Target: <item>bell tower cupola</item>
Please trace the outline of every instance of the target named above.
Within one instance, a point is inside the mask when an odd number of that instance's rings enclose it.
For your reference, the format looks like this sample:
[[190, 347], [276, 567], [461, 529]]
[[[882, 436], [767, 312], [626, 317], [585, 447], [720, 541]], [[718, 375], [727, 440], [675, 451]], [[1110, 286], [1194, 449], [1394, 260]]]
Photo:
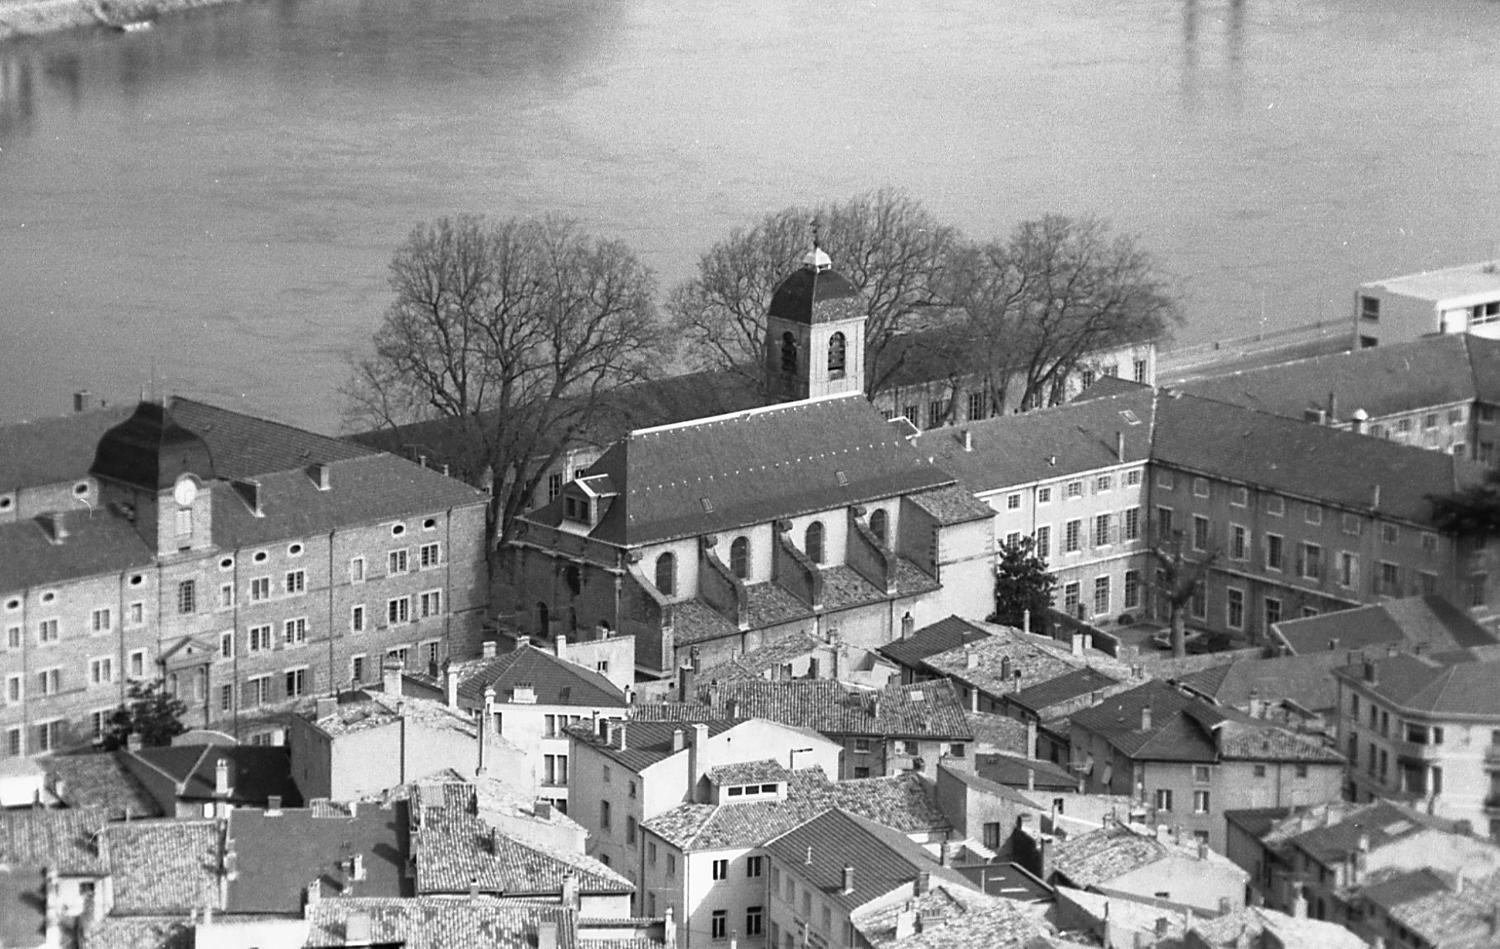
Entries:
[[815, 222], [813, 246], [803, 258], [800, 268], [788, 276], [775, 291], [767, 317], [765, 368], [768, 394], [777, 401], [790, 401], [864, 391], [866, 315], [861, 294], [844, 276], [833, 269], [831, 259], [821, 246]]

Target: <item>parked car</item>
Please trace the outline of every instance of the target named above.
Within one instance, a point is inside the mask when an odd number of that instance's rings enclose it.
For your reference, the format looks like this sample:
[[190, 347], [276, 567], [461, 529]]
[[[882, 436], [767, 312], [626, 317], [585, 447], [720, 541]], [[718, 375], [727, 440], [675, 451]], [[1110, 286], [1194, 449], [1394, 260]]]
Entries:
[[[1170, 630], [1165, 630], [1152, 637], [1151, 642], [1153, 646], [1163, 650], [1170, 650], [1172, 646]], [[1186, 629], [1185, 634], [1185, 642], [1190, 652], [1194, 642], [1207, 635], [1204, 630]]]

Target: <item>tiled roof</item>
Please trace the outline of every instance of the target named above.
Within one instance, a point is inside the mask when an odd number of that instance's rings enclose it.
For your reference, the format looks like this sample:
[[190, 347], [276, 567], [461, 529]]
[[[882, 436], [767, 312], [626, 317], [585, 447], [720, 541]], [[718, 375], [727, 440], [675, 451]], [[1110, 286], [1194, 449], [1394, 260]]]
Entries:
[[1223, 705], [1238, 708], [1248, 704], [1252, 697], [1267, 702], [1289, 700], [1304, 708], [1314, 712], [1332, 709], [1337, 702], [1337, 687], [1331, 671], [1347, 662], [1346, 654], [1325, 652], [1306, 655], [1240, 659], [1183, 676], [1178, 680], [1180, 684]]
[[[1147, 459], [1150, 451], [1155, 390], [1146, 389], [1112, 396], [926, 431], [914, 441], [918, 453], [933, 458], [936, 465], [958, 477], [973, 493], [985, 493]], [[1117, 436], [1124, 436], [1124, 459], [1116, 454]]]
[[369, 927], [370, 943], [416, 949], [453, 949], [457, 947], [484, 947], [488, 949], [533, 949], [537, 944], [536, 926], [540, 922], [557, 927], [557, 949], [580, 949], [574, 939], [577, 921], [574, 910], [560, 906], [500, 900], [481, 896], [473, 900], [423, 896], [405, 899], [351, 897], [323, 900], [307, 909], [306, 917], [310, 925], [309, 946], [346, 946], [352, 924]]
[[485, 688], [495, 688], [495, 701], [501, 703], [512, 701], [513, 691], [520, 685], [529, 684], [534, 691], [536, 704], [622, 708], [627, 704], [623, 692], [599, 673], [558, 657], [546, 650], [526, 645], [500, 656], [469, 672], [459, 680], [460, 701], [477, 707], [483, 705]]
[[84, 917], [79, 949], [194, 949], [195, 943], [194, 927], [185, 914], [133, 916], [110, 915], [96, 921]]
[[1260, 907], [1248, 906], [1225, 915], [1208, 919], [1194, 919], [1190, 928], [1200, 943], [1214, 949], [1233, 949], [1248, 945], [1277, 945], [1286, 949], [1367, 949], [1365, 941], [1340, 924], [1306, 917], [1297, 917]]
[[[477, 738], [477, 724], [471, 716], [456, 709], [452, 709], [440, 702], [415, 696], [400, 697], [399, 711], [393, 700], [380, 693], [369, 693], [362, 691], [341, 696], [332, 714], [314, 720], [319, 728], [333, 736], [343, 735], [368, 730], [390, 724], [403, 718], [433, 730], [451, 731], [470, 738]], [[511, 745], [501, 736], [494, 736], [506, 745]]]
[[215, 473], [222, 478], [252, 478], [271, 473], [304, 468], [313, 464], [341, 461], [373, 454], [373, 450], [355, 443], [320, 435], [303, 429], [181, 397], [173, 397], [167, 407], [172, 420], [200, 437], [210, 447]]
[[[254, 808], [233, 808], [228, 827], [239, 873], [229, 887], [229, 909], [234, 912], [298, 912], [303, 904], [306, 890], [316, 880], [325, 895], [409, 896], [413, 890], [403, 874], [408, 847], [407, 804], [398, 802], [386, 807], [359, 805], [354, 816], [331, 809], [285, 808], [277, 814]], [[363, 860], [364, 878], [355, 879], [350, 861], [358, 854]]]
[[[609, 744], [586, 724], [569, 727], [568, 732], [574, 738], [637, 773], [675, 753], [672, 749], [673, 732], [692, 719], [651, 721], [632, 718], [626, 728], [625, 749]], [[707, 727], [709, 736], [713, 737], [738, 724], [740, 720], [702, 720]]]
[[412, 852], [416, 867], [416, 887], [419, 894], [466, 893], [475, 881], [481, 892], [517, 896], [545, 896], [561, 893], [565, 875], [574, 875], [581, 893], [616, 894], [633, 892], [634, 886], [617, 872], [588, 856], [515, 840], [487, 826], [478, 816], [473, 786], [449, 783], [432, 787], [419, 787], [413, 797], [413, 834]]
[[1478, 880], [1465, 880], [1461, 890], [1432, 891], [1389, 907], [1390, 916], [1395, 922], [1416, 934], [1428, 945], [1440, 946], [1444, 949], [1493, 949], [1500, 940], [1495, 929], [1496, 920], [1500, 918], [1500, 873]]
[[1318, 736], [1299, 733], [1255, 720], [1246, 721], [1232, 720], [1225, 723], [1218, 731], [1219, 756], [1225, 760], [1288, 761], [1329, 764], [1340, 764], [1344, 759]]
[[447, 509], [484, 504], [484, 495], [463, 483], [391, 455], [377, 454], [336, 461], [329, 464], [329, 490], [321, 490], [302, 468], [258, 476], [262, 516], [256, 517], [233, 486], [227, 482], [213, 482], [213, 533], [215, 545], [230, 549], [329, 532], [338, 527], [440, 513]]
[[1228, 824], [1238, 827], [1253, 838], [1262, 839], [1280, 821], [1293, 812], [1290, 807], [1269, 807], [1267, 808], [1252, 808], [1229, 810], [1223, 813]]
[[830, 679], [772, 681], [744, 680], [710, 684], [702, 691], [714, 708], [734, 718], [764, 718], [787, 724], [810, 728], [828, 735], [860, 735], [967, 740], [971, 737], [964, 711], [950, 682], [936, 679], [909, 685], [892, 684], [877, 692], [856, 691]]
[[53, 868], [62, 875], [103, 876], [108, 872], [107, 862], [96, 848], [95, 837], [108, 819], [105, 811], [93, 809], [26, 809], [0, 810], [0, 864]]
[[951, 678], [996, 696], [1012, 693], [1018, 688], [1046, 682], [1090, 664], [1103, 667], [1113, 667], [1119, 664], [1105, 654], [1092, 651], [1084, 656], [1074, 656], [1061, 644], [1041, 636], [1002, 627], [998, 633], [926, 658], [922, 664], [933, 673]]
[[1301, 815], [1294, 814], [1279, 822], [1274, 830], [1275, 838], [1305, 852], [1320, 864], [1327, 865], [1347, 859], [1357, 851], [1363, 837], [1373, 852], [1392, 842], [1432, 829], [1434, 822], [1428, 817], [1386, 801], [1376, 801], [1366, 805], [1324, 810], [1326, 821], [1303, 831]]
[[953, 615], [915, 631], [911, 635], [888, 643], [878, 648], [877, 652], [900, 665], [916, 669], [923, 659], [947, 651], [990, 635], [989, 631], [957, 616]]
[[[1081, 888], [1097, 886], [1173, 855], [1200, 857], [1197, 848], [1180, 847], [1123, 826], [1114, 825], [1057, 841], [1053, 844], [1053, 867], [1055, 872]], [[1226, 858], [1210, 851], [1202, 858], [1234, 867]]]
[[[773, 859], [823, 893], [823, 899], [848, 914], [862, 906], [901, 887], [909, 887], [920, 871], [927, 870], [934, 885], [944, 884], [961, 889], [974, 889], [961, 875], [935, 863], [922, 848], [898, 832], [839, 809], [830, 809], [767, 841], [764, 846]], [[853, 866], [853, 891], [845, 893], [843, 886], [843, 867]]]
[[787, 782], [793, 773], [772, 759], [761, 760], [720, 765], [709, 769], [707, 773], [709, 780], [718, 785], [730, 785], [754, 782], [766, 783]]
[[[674, 603], [672, 607], [674, 642], [679, 645], [687, 645], [737, 635], [740, 631], [736, 623], [701, 598], [695, 598]], [[783, 620], [811, 614], [811, 608], [775, 583], [767, 582], [749, 585], [746, 589], [749, 601], [750, 628], [762, 628]]]
[[648, 820], [642, 825], [682, 849], [703, 851], [753, 846], [834, 806], [903, 833], [929, 832], [947, 829], [949, 824], [935, 803], [932, 786], [919, 775], [908, 771], [896, 776], [832, 782], [818, 768], [794, 772], [785, 802], [750, 802], [719, 805], [683, 804]]
[[995, 516], [994, 508], [976, 499], [971, 491], [959, 485], [951, 485], [911, 495], [908, 500], [929, 514], [941, 525], [950, 525], [990, 519]]
[[1371, 690], [1400, 708], [1437, 715], [1481, 716], [1500, 719], [1500, 691], [1494, 687], [1500, 673], [1500, 659], [1480, 659], [1467, 650], [1435, 655], [1401, 655], [1371, 662], [1376, 675], [1376, 683], [1365, 681], [1362, 664], [1339, 669], [1334, 674]]
[[1038, 946], [1049, 929], [1013, 900], [984, 895], [973, 890], [943, 885], [933, 887], [926, 893], [909, 901], [911, 910], [922, 920], [921, 932], [897, 940], [897, 916], [907, 909], [907, 902], [898, 902], [856, 914], [851, 922], [873, 949], [892, 947], [908, 949], [1019, 949]]
[[797, 631], [790, 635], [739, 655], [706, 670], [704, 674], [714, 679], [724, 680], [736, 678], [758, 678], [769, 672], [779, 671], [784, 664], [813, 653], [831, 649], [826, 642], [804, 631]]
[[1010, 786], [982, 776], [977, 773], [940, 765], [940, 770], [948, 774], [966, 786], [1006, 800], [1014, 804], [1042, 811], [1043, 807]]
[[59, 798], [71, 808], [101, 808], [112, 821], [128, 817], [147, 818], [164, 816], [161, 807], [140, 782], [122, 763], [122, 751], [86, 754], [54, 756], [46, 760], [45, 766]]
[[0, 483], [6, 491], [42, 486], [82, 479], [90, 469], [99, 439], [107, 430], [127, 419], [132, 414], [133, 406], [117, 406], [75, 414], [0, 425]]
[[[1139, 759], [1212, 762], [1215, 758], [1216, 750], [1210, 728], [1226, 720], [1224, 712], [1198, 700], [1191, 699], [1159, 680], [1153, 680], [1131, 690], [1114, 695], [1098, 705], [1075, 713], [1070, 717], [1074, 725], [1100, 736], [1124, 754]], [[1151, 727], [1142, 730], [1142, 709], [1151, 708]]]
[[1016, 788], [1034, 787], [1039, 792], [1050, 790], [1077, 790], [1079, 778], [1062, 766], [1046, 760], [1026, 757], [1018, 754], [981, 754], [975, 756], [975, 772], [978, 776], [998, 784]]
[[24, 520], [0, 525], [0, 592], [18, 592], [26, 588], [148, 567], [154, 562], [154, 550], [146, 544], [131, 522], [108, 507], [89, 509], [80, 508], [59, 514], [67, 534], [61, 543], [53, 543], [48, 529], [36, 520]]
[[1086, 667], [1067, 672], [1023, 689], [1011, 695], [1010, 700], [1024, 707], [1040, 713], [1056, 705], [1087, 695], [1104, 692], [1121, 684], [1121, 680], [1094, 668]]
[[1223, 477], [1264, 489], [1359, 511], [1369, 511], [1378, 486], [1380, 515], [1421, 524], [1431, 524], [1431, 495], [1448, 494], [1477, 475], [1477, 467], [1444, 453], [1382, 440], [1191, 396], [1170, 396], [1158, 398], [1152, 452], [1155, 463]]
[[[953, 478], [925, 462], [861, 395], [796, 402], [677, 425], [634, 431], [611, 447], [587, 473], [608, 475], [622, 494], [614, 499], [591, 536], [612, 544], [634, 546], [739, 527], [911, 493], [952, 483]], [[561, 521], [562, 498], [528, 515], [530, 519], [553, 527]]]
[[1024, 755], [1028, 749], [1029, 734], [1026, 723], [1010, 716], [991, 712], [965, 712], [965, 718], [971, 728], [977, 752], [1006, 752]]
[[1387, 910], [1404, 903], [1422, 899], [1433, 894], [1449, 891], [1449, 881], [1431, 868], [1424, 867], [1419, 869], [1393, 868], [1385, 872], [1379, 871], [1371, 875], [1369, 884], [1358, 887], [1358, 894], [1361, 899]]
[[[1362, 410], [1376, 418], [1480, 398], [1471, 366], [1471, 351], [1480, 363], [1492, 362], [1500, 352], [1500, 342], [1463, 334], [1443, 334], [1414, 340], [1323, 355], [1196, 380], [1180, 386], [1186, 393], [1300, 420], [1310, 411], [1327, 411], [1331, 398], [1335, 401], [1336, 421], [1347, 422], [1355, 411]], [[1493, 402], [1497, 393], [1492, 387], [1486, 397]]]
[[1283, 621], [1273, 626], [1273, 634], [1300, 656], [1333, 651], [1341, 653], [1389, 644], [1424, 645], [1433, 649], [1442, 650], [1494, 644], [1497, 638], [1464, 612], [1441, 597], [1433, 595], [1398, 599], [1309, 617]]
[[108, 824], [102, 832], [112, 879], [115, 913], [129, 915], [185, 913], [206, 907], [225, 909], [220, 900], [221, 834], [217, 821], [210, 820], [173, 820], [169, 819]]
[[176, 795], [183, 801], [214, 799], [217, 761], [227, 761], [231, 803], [263, 804], [271, 795], [280, 795], [285, 806], [296, 807], [302, 803], [301, 794], [291, 776], [290, 752], [286, 747], [241, 745], [176, 745], [146, 748], [130, 753], [168, 777], [182, 789]]

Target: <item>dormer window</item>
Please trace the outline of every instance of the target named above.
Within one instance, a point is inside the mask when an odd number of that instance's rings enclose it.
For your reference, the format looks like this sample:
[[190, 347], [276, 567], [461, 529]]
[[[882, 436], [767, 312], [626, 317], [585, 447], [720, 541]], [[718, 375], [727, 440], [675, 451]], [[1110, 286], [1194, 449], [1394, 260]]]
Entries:
[[584, 522], [589, 522], [589, 502], [585, 499], [570, 495], [564, 495], [564, 517], [569, 520]]
[[842, 332], [837, 332], [832, 335], [829, 341], [828, 362], [828, 370], [830, 378], [841, 378], [845, 375], [846, 367], [846, 338]]

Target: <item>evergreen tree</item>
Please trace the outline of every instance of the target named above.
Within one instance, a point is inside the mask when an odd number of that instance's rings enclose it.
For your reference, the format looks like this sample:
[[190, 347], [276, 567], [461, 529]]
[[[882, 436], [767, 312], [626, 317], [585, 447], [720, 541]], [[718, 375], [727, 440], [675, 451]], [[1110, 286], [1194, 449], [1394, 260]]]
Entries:
[[1056, 580], [1049, 570], [1045, 561], [1036, 553], [1033, 538], [1024, 536], [1016, 542], [1003, 544], [1000, 549], [1000, 560], [996, 572], [995, 602], [996, 606], [994, 621], [1017, 628], [1025, 625], [1025, 615], [1029, 610], [1031, 630], [1042, 631], [1046, 624], [1046, 612], [1051, 603]]
[[103, 746], [107, 751], [125, 747], [130, 734], [139, 734], [142, 746], [148, 747], [169, 745], [173, 737], [186, 731], [180, 719], [189, 710], [184, 702], [167, 692], [160, 681], [144, 682], [136, 681], [130, 685], [127, 701], [111, 713], [103, 738]]

